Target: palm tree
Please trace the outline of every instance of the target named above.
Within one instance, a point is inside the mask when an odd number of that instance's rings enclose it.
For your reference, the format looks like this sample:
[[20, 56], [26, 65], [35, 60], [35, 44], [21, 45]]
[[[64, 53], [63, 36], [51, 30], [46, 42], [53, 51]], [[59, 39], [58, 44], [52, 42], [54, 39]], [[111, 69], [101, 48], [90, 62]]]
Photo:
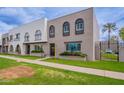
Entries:
[[119, 34], [119, 35], [124, 42], [124, 27], [120, 29]]
[[106, 31], [108, 32], [108, 49], [110, 49], [110, 36], [111, 32], [117, 29], [116, 26], [116, 24], [114, 23], [108, 23], [104, 25], [103, 26], [103, 32], [107, 32]]

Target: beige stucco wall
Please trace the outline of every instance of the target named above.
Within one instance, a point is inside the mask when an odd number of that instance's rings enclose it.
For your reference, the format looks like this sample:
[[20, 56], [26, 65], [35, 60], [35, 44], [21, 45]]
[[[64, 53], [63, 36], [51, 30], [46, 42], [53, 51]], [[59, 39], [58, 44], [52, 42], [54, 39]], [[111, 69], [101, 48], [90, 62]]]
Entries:
[[95, 45], [95, 58], [96, 60], [100, 60], [100, 54], [101, 50], [100, 52], [100, 46], [99, 42], [96, 42]]
[[93, 8], [93, 39], [94, 37], [93, 42], [94, 42], [93, 45], [95, 48], [93, 48], [94, 53], [93, 53], [95, 57], [96, 60], [99, 60], [100, 58], [100, 53], [99, 42], [98, 44], [100, 37], [100, 36], [99, 32], [100, 34], [99, 30], [99, 26], [96, 18], [95, 11]]
[[[56, 55], [56, 57], [58, 57], [60, 53], [64, 52], [65, 50], [66, 52], [66, 47], [64, 43], [65, 42], [80, 41], [82, 41], [81, 46], [81, 52], [86, 53], [88, 56], [88, 60], [95, 60], [95, 46], [94, 42], [97, 41], [93, 39], [95, 39], [95, 35], [93, 34], [95, 30], [95, 29], [92, 28], [96, 26], [93, 26], [93, 8], [90, 8], [76, 13], [75, 13], [65, 16], [52, 20], [48, 21], [48, 26], [47, 31], [49, 32], [49, 29], [50, 25], [54, 25], [55, 27], [55, 38], [49, 38], [48, 36], [48, 41], [49, 45], [51, 43], [55, 43]], [[83, 18], [84, 22], [84, 34], [76, 35], [75, 34], [75, 21], [79, 18]], [[62, 30], [63, 24], [66, 20], [67, 21], [70, 23], [70, 36], [63, 36], [63, 32]], [[47, 34], [49, 35], [49, 33]]]
[[120, 62], [124, 62], [124, 46], [120, 46], [119, 53], [119, 60]]

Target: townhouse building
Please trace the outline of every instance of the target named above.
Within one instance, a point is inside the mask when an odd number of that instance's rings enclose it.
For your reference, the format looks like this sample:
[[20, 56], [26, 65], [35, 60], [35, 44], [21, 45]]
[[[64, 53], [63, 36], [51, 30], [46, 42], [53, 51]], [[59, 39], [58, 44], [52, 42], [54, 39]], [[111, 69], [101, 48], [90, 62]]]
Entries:
[[54, 56], [59, 57], [59, 54], [65, 51], [79, 51], [88, 55], [87, 58], [89, 60], [95, 60], [95, 44], [98, 40], [99, 42], [99, 31], [97, 21], [94, 13], [94, 9], [93, 8], [89, 8], [89, 9], [84, 10], [74, 13], [64, 16], [48, 21], [47, 31], [48, 35], [49, 50], [49, 54], [50, 56]]
[[[37, 50], [37, 51], [42, 49], [45, 56], [50, 56], [59, 58], [60, 54], [66, 51], [71, 51], [76, 52], [78, 51], [87, 54], [87, 60], [95, 60], [95, 54], [96, 56], [95, 48], [95, 44], [98, 40], [99, 42], [99, 30], [93, 7], [88, 9], [84, 10], [74, 13], [57, 18], [50, 20], [45, 19], [47, 18], [43, 18], [39, 20], [37, 20], [32, 22], [13, 29], [8, 32], [6, 36], [4, 35], [2, 35], [2, 41], [3, 43], [5, 39], [8, 40], [7, 44], [4, 44], [2, 43], [2, 46], [7, 47], [6, 52], [15, 54], [28, 55], [32, 55], [34, 54], [33, 51]], [[41, 56], [40, 54], [38, 55], [36, 53], [36, 56]]]

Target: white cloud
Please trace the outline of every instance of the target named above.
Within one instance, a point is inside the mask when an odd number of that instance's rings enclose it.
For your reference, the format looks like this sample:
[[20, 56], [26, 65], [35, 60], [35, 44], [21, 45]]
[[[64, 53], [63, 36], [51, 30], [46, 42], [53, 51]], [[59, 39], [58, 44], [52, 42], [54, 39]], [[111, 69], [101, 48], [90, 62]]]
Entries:
[[[36, 20], [36, 19], [40, 19], [40, 18], [44, 17], [45, 11], [44, 13], [44, 8], [0, 8], [0, 17], [2, 15], [3, 17], [4, 15], [7, 21], [7, 16], [11, 18], [12, 17], [17, 19], [15, 20], [12, 21], [18, 21], [22, 24], [23, 24]], [[14, 27], [18, 26], [19, 25], [21, 24], [12, 25], [14, 24], [9, 24], [5, 22], [0, 20], [0, 31], [1, 33], [6, 32]]]
[[44, 17], [45, 12], [44, 11], [43, 9], [45, 8], [1, 8], [0, 11], [0, 15], [4, 15], [11, 16], [18, 18], [18, 21], [19, 19], [22, 23], [26, 23], [39, 18]]
[[9, 30], [17, 26], [18, 25], [8, 25], [8, 24], [1, 21], [0, 22], [0, 34], [8, 32], [8, 30]]

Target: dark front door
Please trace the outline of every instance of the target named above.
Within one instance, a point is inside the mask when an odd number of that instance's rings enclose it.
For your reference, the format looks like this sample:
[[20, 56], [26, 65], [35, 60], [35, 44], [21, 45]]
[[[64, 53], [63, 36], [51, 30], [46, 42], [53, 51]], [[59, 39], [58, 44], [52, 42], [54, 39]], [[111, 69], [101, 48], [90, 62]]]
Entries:
[[26, 47], [27, 53], [28, 54], [30, 54], [30, 45], [26, 45], [27, 49]]
[[56, 44], [52, 43], [50, 45], [50, 56], [55, 56], [55, 45]]

